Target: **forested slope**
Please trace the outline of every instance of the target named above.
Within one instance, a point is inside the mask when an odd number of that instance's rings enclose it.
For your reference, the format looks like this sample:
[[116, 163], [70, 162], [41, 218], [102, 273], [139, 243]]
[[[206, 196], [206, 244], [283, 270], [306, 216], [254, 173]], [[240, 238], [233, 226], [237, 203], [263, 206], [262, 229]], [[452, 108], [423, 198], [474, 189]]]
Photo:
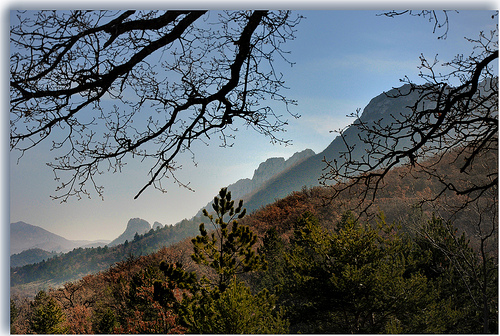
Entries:
[[[462, 197], [449, 192], [438, 202], [419, 204], [432, 192], [441, 188], [440, 181], [409, 175], [403, 166], [386, 176], [385, 184], [372, 208], [375, 217], [357, 216], [349, 211], [354, 201], [346, 197], [327, 202], [330, 191], [327, 187], [307, 188], [266, 206], [240, 220], [240, 226], [246, 226], [257, 236], [253, 251], [268, 260], [268, 269], [241, 274], [227, 289], [234, 297], [221, 293], [211, 296], [214, 290], [207, 287], [190, 298], [182, 298], [181, 291], [194, 291], [193, 282], [205, 276], [209, 282], [218, 280], [211, 266], [203, 266], [192, 260], [193, 244], [187, 239], [152, 254], [136, 257], [132, 255], [108, 269], [47, 292], [50, 299], [40, 298], [32, 302], [14, 296], [14, 331], [20, 333], [34, 332], [28, 322], [33, 313], [33, 305], [47, 306], [48, 299], [63, 312], [58, 325], [69, 333], [113, 332], [124, 333], [154, 333], [207, 331], [255, 333], [263, 326], [251, 319], [271, 319], [265, 332], [342, 333], [477, 333], [498, 331], [498, 257], [497, 253], [498, 229], [496, 212], [477, 212], [496, 202], [496, 195], [482, 194], [477, 204], [470, 204], [458, 213], [450, 206], [463, 203]], [[213, 321], [193, 319], [200, 313], [195, 306], [215, 310], [222, 321], [234, 314], [250, 318], [247, 325], [258, 329], [229, 329], [237, 326], [214, 329]], [[485, 169], [462, 183], [481, 179], [485, 172], [497, 169], [498, 153], [491, 153], [479, 163]], [[483, 250], [477, 228], [487, 229], [488, 221], [478, 226], [477, 217], [494, 221], [494, 234], [483, 242]], [[438, 171], [453, 176], [457, 163], [442, 160], [432, 163]], [[167, 288], [180, 288], [170, 300]], [[256, 314], [250, 313], [251, 306], [266, 309]], [[175, 266], [171, 268], [162, 265], [162, 261]], [[210, 229], [209, 221], [205, 217], [206, 229]], [[486, 269], [484, 281], [479, 275]], [[144, 242], [153, 235], [143, 235]], [[195, 235], [191, 228], [184, 233]], [[224, 306], [233, 308], [222, 311]]]

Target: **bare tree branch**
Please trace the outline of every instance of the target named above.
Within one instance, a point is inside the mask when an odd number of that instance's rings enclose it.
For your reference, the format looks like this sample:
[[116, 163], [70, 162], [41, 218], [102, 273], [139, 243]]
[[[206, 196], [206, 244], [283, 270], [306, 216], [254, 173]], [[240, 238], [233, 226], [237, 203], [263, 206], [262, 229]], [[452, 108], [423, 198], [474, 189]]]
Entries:
[[135, 198], [151, 185], [165, 192], [160, 180], [170, 176], [180, 185], [188, 186], [175, 178], [176, 158], [186, 151], [190, 152], [193, 143], [217, 134], [225, 146], [232, 135], [227, 133], [236, 118], [276, 142], [287, 142], [275, 136], [288, 123], [261, 101], [268, 98], [282, 102], [288, 112], [288, 105], [296, 103], [279, 92], [285, 88], [282, 76], [272, 67], [276, 55], [287, 59], [281, 45], [294, 37], [294, 28], [302, 17], [292, 18], [289, 11], [232, 11], [215, 13], [203, 11], [37, 11], [20, 13], [11, 27], [10, 90], [11, 104], [11, 148], [24, 152], [51, 138], [52, 148], [62, 154], [49, 164], [59, 181], [61, 173], [68, 178], [56, 189], [63, 194], [54, 197], [64, 201], [71, 196], [91, 195], [85, 186], [89, 184], [102, 197], [103, 190], [93, 178], [105, 170], [120, 171], [129, 157], [153, 160], [148, 180]]
[[[383, 179], [390, 170], [396, 166], [407, 165], [411, 174], [437, 178], [442, 184], [442, 190], [427, 201], [433, 201], [448, 191], [465, 196], [462, 209], [470, 202], [475, 202], [485, 191], [498, 187], [498, 171], [495, 164], [496, 156], [488, 159], [492, 166], [489, 173], [480, 180], [468, 182], [468, 177], [477, 169], [484, 169], [474, 164], [479, 158], [498, 151], [498, 81], [496, 64], [498, 60], [498, 29], [487, 36], [481, 32], [479, 40], [470, 40], [476, 45], [476, 52], [467, 58], [459, 55], [452, 61], [444, 64], [450, 71], [445, 74], [436, 70], [439, 61], [429, 62], [422, 54], [420, 75], [427, 83], [423, 85], [414, 85], [407, 77], [403, 80], [407, 84], [386, 94], [395, 100], [411, 102], [406, 111], [395, 111], [391, 116], [378, 120], [363, 120], [359, 110], [355, 116], [358, 118], [353, 125], [360, 132], [359, 141], [365, 148], [364, 154], [359, 157], [354, 155], [356, 148], [341, 131], [341, 136], [345, 142], [346, 150], [342, 157], [333, 161], [327, 161], [321, 181], [327, 185], [333, 183], [333, 199], [341, 193], [348, 192], [358, 199], [357, 206], [363, 214], [369, 209], [383, 183]], [[436, 165], [450, 155], [456, 159], [452, 160], [459, 165], [463, 183], [452, 182], [447, 176], [435, 169]]]

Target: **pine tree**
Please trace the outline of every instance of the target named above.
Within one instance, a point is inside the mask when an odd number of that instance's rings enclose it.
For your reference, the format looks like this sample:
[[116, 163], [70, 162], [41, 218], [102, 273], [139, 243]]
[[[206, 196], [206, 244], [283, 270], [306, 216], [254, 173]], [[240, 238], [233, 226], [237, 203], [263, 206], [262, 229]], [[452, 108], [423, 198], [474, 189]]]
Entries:
[[253, 247], [257, 241], [257, 236], [252, 232], [248, 226], [239, 225], [238, 220], [245, 216], [246, 209], [242, 209], [243, 201], [240, 200], [237, 209], [234, 208], [234, 202], [231, 198], [231, 192], [226, 188], [222, 188], [219, 193], [219, 197], [214, 198], [213, 208], [215, 212], [215, 219], [205, 208], [203, 211], [204, 216], [208, 218], [215, 229], [209, 234], [206, 229], [204, 223], [200, 224], [199, 229], [201, 234], [192, 239], [194, 250], [192, 258], [196, 263], [208, 266], [215, 271], [218, 277], [217, 286], [222, 293], [228, 285], [231, 279], [236, 275], [255, 271], [266, 268], [265, 260], [254, 252]]
[[294, 323], [292, 332], [318, 333], [375, 333], [400, 332], [399, 323], [405, 324], [429, 302], [426, 278], [418, 273], [407, 276], [405, 272], [413, 261], [410, 256], [411, 247], [401, 236], [395, 226], [386, 224], [382, 215], [376, 226], [356, 221], [354, 216], [347, 214], [343, 217], [335, 232], [328, 232], [312, 214], [306, 213], [297, 221], [290, 250], [286, 255], [292, 278], [291, 285], [288, 289], [289, 318]]
[[276, 298], [265, 289], [256, 294], [252, 294], [250, 288], [237, 278], [238, 275], [265, 269], [266, 265], [264, 258], [256, 253], [253, 248], [257, 241], [257, 237], [248, 226], [239, 225], [238, 220], [244, 217], [246, 211], [242, 207], [242, 200], [235, 209], [230, 193], [223, 187], [214, 199], [213, 208], [215, 212], [213, 215], [204, 210], [204, 214], [210, 221], [215, 229], [208, 233], [203, 223], [199, 225], [200, 235], [192, 239], [194, 251], [192, 258], [197, 264], [205, 265], [216, 274], [216, 280], [211, 281], [205, 276], [200, 278], [193, 272], [188, 272], [183, 269], [181, 264], [168, 264], [164, 262], [159, 266], [166, 276], [166, 282], [155, 282], [154, 287], [155, 298], [163, 307], [170, 307], [178, 313], [182, 324], [187, 327], [189, 333], [233, 334], [238, 333], [250, 334], [255, 333], [288, 333], [288, 322], [284, 319], [282, 310], [276, 308]]
[[[430, 259], [426, 264], [420, 265], [426, 273], [433, 272], [435, 282], [437, 287], [436, 292], [440, 294], [437, 298], [438, 302], [434, 315], [438, 317], [433, 321], [435, 330], [429, 330], [433, 332], [456, 333], [462, 332], [471, 333], [498, 333], [498, 260], [485, 252], [482, 245], [476, 251], [472, 248], [469, 240], [464, 232], [460, 233], [452, 223], [434, 215], [417, 229], [416, 243], [432, 255]], [[446, 311], [441, 307], [447, 307]]]
[[197, 334], [205, 333], [212, 334], [287, 334], [289, 322], [284, 318], [284, 311], [276, 307], [276, 300], [275, 296], [270, 294], [267, 290], [263, 290], [256, 294], [252, 294], [250, 288], [240, 281], [233, 278], [222, 293], [216, 288], [207, 295], [198, 300], [191, 311], [189, 323], [189, 332]]
[[267, 263], [267, 268], [265, 271], [257, 273], [252, 278], [253, 285], [256, 289], [260, 290], [265, 288], [273, 292], [278, 293], [287, 285], [287, 281], [289, 277], [285, 259], [285, 243], [278, 233], [276, 228], [272, 227], [267, 230], [262, 240], [262, 246], [258, 248], [258, 253], [264, 257]]

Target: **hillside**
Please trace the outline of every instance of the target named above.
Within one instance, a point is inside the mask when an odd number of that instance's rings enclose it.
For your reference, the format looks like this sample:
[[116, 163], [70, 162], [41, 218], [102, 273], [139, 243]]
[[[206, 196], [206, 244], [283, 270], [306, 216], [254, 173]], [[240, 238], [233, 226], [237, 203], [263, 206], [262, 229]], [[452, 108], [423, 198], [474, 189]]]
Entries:
[[19, 267], [40, 262], [43, 260], [46, 260], [58, 254], [54, 252], [48, 252], [44, 250], [37, 248], [32, 248], [34, 249], [25, 250], [20, 253], [11, 255], [10, 258], [10, 267]]
[[[152, 226], [146, 221], [139, 218], [130, 219], [124, 232], [103, 249], [104, 245], [76, 247], [71, 251], [50, 260], [46, 254], [33, 258], [24, 255], [15, 257], [15, 262], [11, 264], [11, 285], [21, 287], [33, 287], [27, 284], [33, 283], [35, 290], [31, 290], [32, 295], [36, 289], [51, 286], [58, 286], [67, 281], [75, 280], [86, 274], [102, 271], [114, 263], [124, 260], [131, 256], [140, 256], [155, 252], [164, 247], [197, 234], [199, 224], [204, 220], [200, 210], [198, 214], [189, 220], [185, 219], [173, 226], [164, 226], [156, 221]], [[242, 179], [229, 186], [229, 189], [234, 191], [236, 196], [250, 192], [261, 186], [272, 177], [294, 166], [315, 153], [311, 150], [307, 149], [285, 160], [284, 158], [271, 158], [260, 164], [254, 173], [252, 179]], [[70, 263], [70, 267], [60, 267], [65, 263]], [[27, 260], [32, 260], [32, 264], [28, 264]], [[211, 207], [209, 202], [206, 207]]]
[[[71, 321], [84, 321], [70, 324], [73, 333], [88, 333], [95, 325], [90, 326], [82, 316], [98, 310], [105, 304], [115, 312], [117, 321], [131, 330], [141, 330], [145, 334], [147, 329], [133, 329], [142, 327], [132, 322], [137, 320], [134, 309], [150, 309], [152, 301], [136, 298], [139, 286], [143, 286], [140, 293], [151, 300], [153, 287], [152, 282], [158, 280], [165, 282], [165, 277], [159, 270], [160, 261], [182, 264], [185, 270], [210, 277], [206, 267], [198, 266], [190, 257], [193, 252], [192, 242], [188, 238], [152, 253], [139, 257], [131, 255], [133, 251], [161, 236], [167, 237], [166, 233], [176, 227], [169, 227], [151, 231], [128, 244], [117, 246], [108, 250], [122, 256], [128, 253], [128, 257], [97, 274], [85, 276], [82, 280], [66, 284], [61, 288], [51, 291], [50, 295], [60, 304]], [[297, 192], [264, 207], [245, 217], [240, 221], [241, 225], [248, 225], [258, 237], [257, 246], [262, 246], [265, 237], [273, 228], [284, 246], [290, 246], [297, 237], [293, 234], [304, 215], [316, 218], [325, 232], [334, 232], [346, 211], [350, 209], [352, 201], [347, 194], [325, 204], [331, 193], [331, 188], [318, 186]], [[420, 176], [411, 176], [405, 166], [393, 170], [386, 176], [383, 190], [372, 209], [374, 213], [384, 212], [387, 223], [395, 222], [401, 224], [400, 234], [406, 234], [409, 239], [416, 239], [413, 229], [431, 218], [436, 211], [445, 216], [446, 209], [435, 203], [425, 204], [420, 212], [415, 206], [421, 199], [441, 189], [441, 183], [436, 179], [424, 179]], [[416, 272], [414, 277], [399, 277], [400, 281], [410, 281], [410, 288], [405, 293], [404, 300], [415, 291], [426, 291], [428, 296], [416, 295], [426, 306], [418, 309], [424, 312], [432, 309], [432, 315], [416, 315], [428, 321], [432, 319], [444, 325], [455, 333], [459, 330], [476, 330], [481, 324], [476, 321], [473, 326], [458, 326], [444, 318], [439, 314], [470, 314], [459, 306], [463, 304], [474, 307], [463, 293], [460, 278], [453, 278], [456, 283], [444, 282], [441, 277], [429, 275], [423, 284], [416, 287], [412, 285], [417, 276], [425, 276], [421, 272], [411, 269], [412, 258], [419, 256], [413, 253], [410, 259], [409, 271]], [[472, 247], [478, 249], [479, 242], [474, 235], [477, 213], [466, 211], [453, 219], [453, 224], [460, 232], [465, 231]], [[445, 173], [459, 183], [461, 179], [458, 163], [448, 156], [438, 162], [429, 161], [440, 175]], [[477, 165], [484, 167], [468, 177], [472, 180], [481, 179], [492, 170], [497, 169], [498, 153], [494, 152], [481, 158]], [[299, 322], [302, 307], [297, 315], [290, 315], [291, 333], [300, 332], [308, 333], [321, 331], [315, 323], [306, 319]], [[426, 286], [432, 282], [441, 286], [447, 286], [446, 295], [452, 295], [430, 305], [428, 300], [438, 287]], [[291, 276], [289, 269], [277, 270], [284, 257], [276, 254], [270, 264], [271, 270], [279, 272], [279, 279]], [[497, 256], [498, 240], [498, 230], [495, 235], [486, 241], [490, 255]], [[259, 275], [242, 277], [250, 286], [257, 286], [270, 280]], [[484, 193], [479, 201], [482, 205], [496, 203], [496, 195]], [[74, 263], [70, 260], [55, 257], [54, 268], [61, 268]], [[462, 197], [449, 193], [444, 195], [448, 204], [459, 204]], [[428, 330], [433, 333], [443, 329], [426, 322], [418, 330]], [[425, 269], [434, 272], [445, 267], [444, 260]], [[184, 220], [187, 238], [199, 233], [188, 229], [192, 226]], [[495, 213], [480, 213], [486, 221], [495, 220]], [[310, 273], [307, 278], [320, 276], [325, 264], [319, 264], [319, 273]], [[348, 291], [353, 295], [362, 295], [361, 301], [370, 305], [360, 288], [360, 293]], [[281, 297], [281, 303], [287, 306], [294, 302], [288, 297]], [[314, 249], [314, 253], [307, 265], [320, 256]], [[471, 314], [465, 321], [478, 320], [477, 315]], [[359, 232], [355, 232], [357, 238], [349, 241], [356, 246]], [[24, 310], [22, 301], [16, 301], [19, 308]], [[12, 288], [11, 296], [21, 293]], [[390, 285], [390, 293], [399, 289]], [[496, 328], [492, 314], [492, 331]], [[391, 258], [391, 265], [400, 265]], [[309, 299], [321, 300], [322, 295]], [[317, 313], [313, 313], [314, 318], [322, 318]], [[16, 324], [22, 332], [23, 324]], [[460, 292], [462, 300], [455, 299]], [[440, 308], [448, 303], [446, 311]], [[454, 315], [457, 321], [465, 320]], [[95, 249], [84, 253], [96, 253]], [[300, 255], [304, 254], [307, 250], [300, 250]], [[390, 277], [381, 282], [391, 281]], [[427, 246], [424, 254], [430, 251]], [[117, 329], [123, 333], [126, 329]], [[396, 304], [391, 301], [388, 306]], [[311, 288], [322, 288], [317, 285]], [[359, 219], [364, 222], [366, 217]], [[379, 306], [382, 301], [376, 301]]]
[[[328, 197], [328, 188], [318, 188], [318, 180], [324, 167], [323, 158], [331, 159], [339, 156], [344, 149], [342, 140], [338, 137], [322, 152], [315, 155], [309, 149], [288, 159], [294, 163], [287, 166], [285, 159], [269, 159], [256, 170], [253, 178], [255, 186], [260, 183], [260, 187], [243, 197], [247, 213], [257, 212], [254, 216], [248, 218], [249, 223], [263, 216], [259, 210], [278, 200], [277, 205], [295, 199], [296, 208], [289, 210], [299, 214], [312, 206], [302, 202], [303, 198], [311, 192], [315, 195], [311, 201], [323, 222], [333, 226], [344, 211], [349, 208], [350, 199], [336, 200], [336, 207], [320, 207]], [[50, 281], [54, 284], [60, 284], [66, 281], [78, 279], [82, 275], [103, 270], [114, 263], [125, 260], [130, 256], [143, 256], [198, 234], [198, 226], [205, 219], [199, 214], [189, 220], [186, 219], [174, 225], [151, 230], [146, 233], [137, 235], [130, 233], [120, 238], [121, 243], [128, 240], [128, 244], [120, 244], [104, 249], [75, 249], [70, 253], [48, 260], [43, 264], [28, 265], [11, 270], [11, 285], [18, 286], [37, 281], [45, 282]], [[411, 205], [418, 201], [419, 193], [428, 192], [428, 188], [433, 188], [430, 181], [402, 180], [398, 177], [398, 172], [392, 174], [391, 188], [397, 188], [399, 194], [384, 196], [386, 200], [380, 204], [376, 204], [372, 209], [379, 207], [386, 212], [389, 220], [399, 220], [410, 213]], [[360, 118], [365, 122], [373, 122], [385, 116], [402, 114], [416, 97], [409, 95], [395, 99], [382, 94], [370, 101]], [[273, 222], [255, 226], [257, 231], [262, 232], [271, 225], [279, 227], [283, 221], [288, 222], [282, 215], [282, 211], [278, 209]], [[356, 122], [343, 133], [350, 143], [359, 137]], [[458, 225], [466, 226], [471, 217], [458, 218]], [[363, 151], [363, 143], [358, 143], [354, 155], [360, 155]], [[144, 232], [151, 226], [143, 222]], [[279, 173], [274, 175], [270, 172], [278, 169]], [[304, 193], [300, 193], [304, 186], [308, 187]], [[242, 197], [233, 195], [233, 200]], [[65, 264], [72, 265], [65, 268]], [[276, 205], [271, 208], [276, 210]]]
[[[33, 296], [37, 289], [49, 286], [57, 287], [68, 281], [74, 281], [86, 274], [103, 271], [113, 264], [129, 258], [153, 254], [165, 247], [169, 250], [175, 250], [185, 245], [189, 246], [189, 238], [199, 234], [198, 225], [207, 220], [201, 217], [195, 217], [190, 220], [184, 220], [174, 226], [167, 226], [139, 235], [132, 241], [112, 247], [85, 249], [79, 248], [65, 254], [54, 257], [44, 262], [11, 269], [11, 293], [25, 292], [27, 287]], [[249, 226], [261, 239], [269, 228], [275, 228], [282, 237], [290, 237], [295, 222], [306, 210], [316, 216], [326, 228], [333, 229], [345, 211], [349, 210], [354, 202], [346, 195], [327, 203], [332, 191], [327, 186], [303, 189], [273, 203], [265, 206], [244, 218], [241, 223]], [[407, 174], [407, 167], [401, 167], [392, 171], [387, 175], [383, 189], [372, 208], [373, 213], [384, 212], [388, 222], [396, 221], [410, 223], [422, 217], [415, 212], [414, 206], [425, 197], [440, 190], [442, 186], [436, 179], [425, 179]], [[470, 223], [475, 223], [476, 213], [468, 211], [454, 217], [454, 225], [469, 235], [474, 246], [479, 244], [475, 237], [476, 228]], [[436, 168], [450, 177], [461, 179], [457, 163], [443, 158]], [[446, 218], [449, 207], [436, 203], [425, 205], [423, 215], [429, 217], [435, 212]], [[475, 171], [480, 174], [497, 168], [498, 153], [493, 153], [478, 164], [484, 167], [484, 171]], [[488, 251], [495, 251], [498, 243], [498, 231], [495, 231], [494, 236], [489, 242]], [[451, 193], [447, 195], [447, 204], [459, 204], [462, 198]], [[189, 256], [191, 252], [182, 252], [183, 258], [181, 262], [192, 265]], [[491, 195], [485, 194], [481, 199], [484, 204], [493, 202]], [[484, 213], [480, 216], [486, 219], [495, 213]], [[482, 178], [469, 175], [470, 180]]]
[[[74, 281], [87, 274], [94, 273], [104, 270], [117, 262], [123, 261], [133, 256], [143, 256], [157, 251], [163, 247], [168, 246], [198, 233], [198, 225], [193, 225], [191, 221], [184, 220], [174, 226], [159, 227], [155, 230], [151, 229], [146, 234], [138, 235], [130, 241], [110, 247], [106, 246], [94, 248], [76, 248], [69, 252], [48, 259], [42, 262], [11, 268], [11, 293], [24, 292], [32, 295], [41, 288], [57, 287], [68, 281]], [[198, 218], [197, 223], [201, 222]]]

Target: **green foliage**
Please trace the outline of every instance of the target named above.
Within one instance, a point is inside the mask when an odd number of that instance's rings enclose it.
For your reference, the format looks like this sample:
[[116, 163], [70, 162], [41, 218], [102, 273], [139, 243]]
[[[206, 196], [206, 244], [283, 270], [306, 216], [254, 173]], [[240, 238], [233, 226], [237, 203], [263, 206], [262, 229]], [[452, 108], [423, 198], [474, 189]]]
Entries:
[[187, 321], [189, 326], [189, 333], [230, 334], [255, 334], [288, 333], [288, 324], [284, 318], [281, 310], [276, 309], [275, 297], [266, 290], [264, 290], [255, 295], [252, 294], [249, 287], [238, 281], [233, 279], [222, 293], [216, 288], [210, 291], [204, 293], [204, 295], [191, 304], [189, 317]]
[[30, 322], [31, 332], [39, 334], [62, 334], [66, 333], [66, 329], [63, 325], [65, 317], [60, 307], [54, 299], [46, 294], [45, 291], [40, 291], [36, 296], [32, 304], [32, 312]]
[[[196, 293], [204, 288], [199, 281], [195, 273], [185, 271], [180, 263], [172, 264], [162, 262], [160, 265], [160, 270], [164, 273], [166, 280], [162, 282], [158, 280], [154, 282], [154, 300], [160, 303], [164, 307], [173, 307], [179, 310], [181, 306], [178, 301], [176, 293], [180, 293], [180, 290], [185, 290], [191, 293]], [[186, 299], [190, 296], [186, 296], [184, 298]]]
[[252, 282], [257, 291], [258, 290], [267, 289], [278, 294], [286, 285], [288, 269], [286, 264], [285, 255], [285, 243], [275, 228], [271, 228], [266, 231], [265, 235], [262, 241], [262, 246], [258, 249], [259, 254], [263, 256], [267, 264], [267, 268], [263, 271], [258, 273], [252, 278]]
[[[215, 218], [204, 209], [203, 213], [210, 221], [215, 228], [209, 235], [203, 223], [199, 225], [200, 235], [192, 239], [194, 251], [192, 258], [196, 263], [210, 267], [218, 275], [217, 285], [220, 291], [224, 291], [235, 274], [236, 275], [255, 271], [265, 268], [265, 261], [258, 255], [254, 252], [253, 247], [257, 241], [257, 237], [247, 226], [239, 225], [238, 220], [244, 217], [246, 210], [242, 208], [243, 202], [241, 199], [236, 210], [234, 207], [234, 202], [231, 198], [231, 193], [227, 191], [227, 188], [222, 188], [219, 193], [219, 197], [214, 198], [213, 208], [215, 212]], [[227, 215], [228, 219], [224, 219]]]
[[12, 268], [19, 267], [40, 262], [43, 260], [47, 260], [52, 257], [59, 254], [55, 252], [48, 252], [38, 248], [33, 248], [28, 250], [22, 251], [21, 253], [15, 254], [10, 256], [10, 267]]
[[407, 252], [412, 248], [396, 233], [394, 226], [387, 225], [382, 216], [376, 226], [362, 225], [356, 221], [352, 215], [343, 216], [336, 232], [328, 232], [320, 226], [318, 220], [312, 215], [307, 213], [297, 221], [290, 252], [286, 255], [293, 279], [292, 284], [288, 289], [287, 300], [284, 304], [289, 306], [289, 316], [296, 324], [297, 331], [319, 333], [372, 333], [385, 332], [394, 328], [396, 320], [406, 322], [419, 307], [424, 307], [428, 300], [427, 282], [425, 277], [418, 273], [407, 276], [405, 272], [408, 264], [412, 262]]
[[[469, 241], [464, 233], [459, 234], [458, 230], [451, 223], [433, 215], [431, 219], [427, 221], [418, 229], [417, 236], [415, 240], [421, 248], [432, 253], [432, 258], [419, 266], [427, 273], [433, 274], [435, 291], [437, 296], [438, 307], [434, 313], [438, 318], [436, 325], [428, 332], [463, 333], [477, 333], [480, 329], [484, 333], [496, 333], [498, 329], [498, 266], [496, 260], [491, 256], [472, 249]], [[450, 312], [444, 316], [444, 312]]]
[[214, 231], [209, 234], [206, 230], [204, 224], [199, 225], [200, 235], [192, 239], [194, 252], [191, 258], [198, 264], [206, 266], [216, 274], [217, 280], [212, 282], [205, 276], [198, 279], [195, 273], [183, 270], [181, 264], [172, 264], [162, 263], [160, 267], [167, 280], [163, 282], [157, 281], [154, 285], [154, 298], [164, 307], [170, 307], [179, 314], [182, 324], [187, 327], [190, 333], [232, 334], [237, 333], [286, 333], [288, 329], [281, 311], [276, 310], [275, 299], [267, 290], [262, 290], [257, 295], [252, 294], [250, 288], [236, 279], [237, 275], [264, 269], [266, 264], [262, 256], [255, 253], [253, 247], [257, 241], [257, 236], [246, 226], [238, 225], [238, 219], [244, 218], [245, 212], [240, 201], [238, 207], [234, 208], [234, 203], [231, 199], [231, 193], [224, 187], [214, 199], [213, 207], [216, 219], [205, 210], [204, 214], [214, 226]]

